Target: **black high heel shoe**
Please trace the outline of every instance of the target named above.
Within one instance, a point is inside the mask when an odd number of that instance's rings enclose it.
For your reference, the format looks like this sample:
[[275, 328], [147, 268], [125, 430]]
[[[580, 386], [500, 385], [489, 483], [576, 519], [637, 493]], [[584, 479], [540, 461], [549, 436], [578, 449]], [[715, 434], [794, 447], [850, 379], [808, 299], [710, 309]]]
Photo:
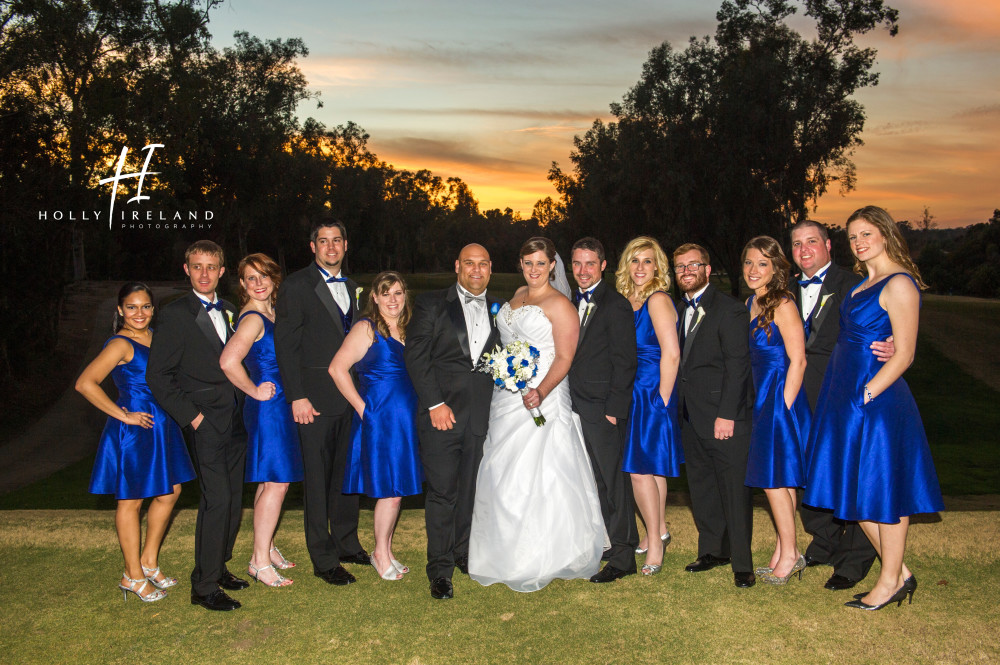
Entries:
[[[908, 604], [912, 604], [912, 598], [917, 586], [917, 581], [914, 574], [904, 580], [904, 588], [909, 588], [909, 599]], [[870, 592], [862, 592], [864, 593], [855, 594], [853, 598], [860, 600]]]
[[910, 577], [888, 600], [881, 604], [877, 605], [870, 605], [858, 599], [847, 602], [844, 606], [871, 611], [875, 611], [880, 610], [893, 603], [897, 604], [898, 608], [909, 595], [909, 602], [912, 603], [912, 595], [915, 588], [915, 583], [912, 585], [909, 584]]

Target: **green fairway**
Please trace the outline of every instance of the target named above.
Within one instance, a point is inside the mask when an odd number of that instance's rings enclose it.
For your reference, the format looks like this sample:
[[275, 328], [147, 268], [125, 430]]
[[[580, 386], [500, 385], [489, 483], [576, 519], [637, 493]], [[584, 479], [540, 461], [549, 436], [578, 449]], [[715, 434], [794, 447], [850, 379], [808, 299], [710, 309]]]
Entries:
[[[787, 586], [736, 590], [727, 566], [702, 574], [684, 573], [683, 566], [695, 557], [696, 533], [687, 508], [669, 506], [667, 517], [675, 540], [667, 550], [663, 573], [646, 579], [638, 575], [607, 585], [557, 580], [540, 592], [520, 595], [500, 585], [484, 588], [456, 572], [456, 597], [448, 602], [431, 600], [422, 568], [424, 561], [423, 511], [404, 510], [396, 540], [396, 555], [414, 569], [401, 582], [382, 582], [370, 567], [349, 566], [359, 582], [346, 587], [331, 587], [312, 575], [303, 540], [300, 511], [287, 511], [276, 542], [298, 566], [288, 572], [295, 583], [285, 590], [256, 586], [234, 594], [245, 607], [232, 613], [211, 613], [189, 604], [187, 575], [193, 558], [194, 509], [180, 510], [164, 546], [160, 565], [182, 581], [162, 602], [145, 605], [132, 598], [124, 604], [116, 583], [121, 564], [110, 513], [103, 511], [11, 511], [0, 513], [0, 587], [4, 600], [0, 607], [0, 652], [9, 663], [266, 662], [297, 663], [630, 663], [645, 662], [716, 663], [994, 662], [1000, 657], [999, 608], [991, 599], [1000, 591], [996, 520], [992, 512], [952, 512], [912, 526], [907, 558], [920, 583], [913, 604], [872, 614], [842, 607], [851, 594], [821, 588], [831, 569], [811, 568]], [[755, 509], [754, 559], [760, 564], [769, 555], [773, 534], [766, 511]], [[250, 549], [250, 513], [246, 513], [231, 570], [243, 576]], [[371, 512], [362, 511], [362, 542], [370, 546]]]

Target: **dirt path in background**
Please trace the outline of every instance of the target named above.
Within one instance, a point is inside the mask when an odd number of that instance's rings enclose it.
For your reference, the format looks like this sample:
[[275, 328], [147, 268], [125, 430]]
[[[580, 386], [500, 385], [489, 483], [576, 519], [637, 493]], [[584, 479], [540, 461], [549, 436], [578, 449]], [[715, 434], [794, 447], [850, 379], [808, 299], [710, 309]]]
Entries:
[[[89, 281], [69, 286], [60, 316], [60, 336], [55, 353], [65, 367], [72, 370], [38, 378], [38, 382], [53, 381], [67, 388], [48, 408], [40, 408], [38, 417], [25, 432], [0, 445], [0, 493], [9, 492], [46, 477], [84, 458], [95, 451], [106, 416], [91, 406], [73, 389], [72, 382], [85, 364], [95, 357], [110, 334], [110, 324], [114, 309], [114, 297], [122, 283]], [[969, 374], [1000, 391], [1000, 355], [996, 346], [1000, 337], [1000, 303], [975, 298], [926, 296], [928, 304], [966, 302], [999, 308], [997, 317], [955, 317], [943, 308], [926, 307], [921, 315], [920, 334]], [[963, 497], [967, 510], [998, 508], [997, 497]], [[177, 283], [152, 283], [157, 302], [184, 285]], [[56, 394], [59, 386], [46, 386], [40, 383], [41, 389], [47, 388]]]
[[[91, 405], [75, 391], [73, 384], [81, 369], [96, 356], [109, 336], [117, 292], [123, 282], [81, 282], [68, 288], [60, 315], [60, 336], [54, 354], [67, 371], [54, 372], [51, 376], [37, 376], [35, 389], [57, 393], [58, 387], [46, 386], [43, 382], [54, 381], [67, 388], [48, 408], [41, 408], [37, 419], [23, 432], [0, 445], [0, 493], [9, 492], [46, 477], [86, 457], [96, 451], [99, 436], [107, 417]], [[171, 285], [152, 285], [157, 302], [177, 289]], [[110, 379], [105, 383], [105, 389], [114, 391]]]

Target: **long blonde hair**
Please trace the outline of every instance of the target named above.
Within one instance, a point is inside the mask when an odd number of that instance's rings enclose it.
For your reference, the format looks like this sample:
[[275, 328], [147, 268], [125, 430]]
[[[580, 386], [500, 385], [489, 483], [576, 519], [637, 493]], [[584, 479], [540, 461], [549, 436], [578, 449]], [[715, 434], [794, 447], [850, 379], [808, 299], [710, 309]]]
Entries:
[[649, 249], [653, 250], [655, 270], [654, 274], [638, 294], [640, 300], [644, 301], [656, 291], [667, 291], [671, 285], [669, 260], [659, 243], [653, 238], [646, 236], [639, 236], [629, 242], [620, 257], [618, 267], [615, 274], [617, 290], [627, 298], [636, 290], [636, 286], [632, 280], [629, 269], [632, 259], [640, 253]]
[[[849, 227], [851, 223], [860, 219], [869, 223], [878, 228], [883, 237], [886, 252], [891, 260], [899, 265], [913, 277], [921, 290], [927, 289], [928, 285], [924, 283], [917, 267], [911, 258], [907, 244], [899, 230], [897, 223], [887, 211], [877, 206], [866, 206], [855, 211], [847, 220], [846, 227]], [[855, 258], [854, 271], [863, 276], [868, 276], [867, 266], [861, 261]]]

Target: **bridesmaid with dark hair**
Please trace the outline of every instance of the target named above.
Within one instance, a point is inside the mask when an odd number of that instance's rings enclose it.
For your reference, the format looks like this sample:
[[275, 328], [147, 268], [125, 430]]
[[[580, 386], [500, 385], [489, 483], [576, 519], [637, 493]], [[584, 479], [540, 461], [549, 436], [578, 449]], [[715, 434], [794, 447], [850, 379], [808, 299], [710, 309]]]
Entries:
[[754, 292], [747, 301], [751, 317], [749, 339], [752, 375], [756, 394], [745, 484], [750, 487], [764, 488], [777, 532], [777, 543], [768, 566], [755, 571], [764, 583], [782, 585], [807, 565], [797, 546], [795, 516], [798, 487], [804, 486], [805, 476], [803, 456], [810, 425], [810, 413], [803, 382], [806, 362], [804, 329], [793, 296], [787, 289], [790, 265], [777, 241], [768, 236], [758, 236], [747, 242], [742, 254], [744, 280]]
[[253, 554], [248, 565], [248, 572], [256, 580], [272, 587], [288, 586], [294, 582], [276, 571], [296, 565], [285, 559], [274, 544], [274, 536], [289, 483], [303, 480], [303, 468], [298, 436], [290, 406], [286, 401], [277, 364], [274, 346], [274, 304], [281, 279], [280, 267], [268, 256], [257, 253], [246, 256], [238, 265], [240, 313], [237, 330], [227, 343], [220, 357], [220, 365], [230, 382], [248, 396], [243, 408], [243, 416], [248, 435], [245, 481], [258, 483], [254, 501], [254, 541]]
[[[344, 494], [363, 494], [377, 499], [374, 510], [375, 547], [370, 561], [383, 580], [398, 581], [410, 569], [395, 558], [392, 549], [392, 540], [401, 505], [401, 497], [418, 494], [422, 491], [423, 469], [418, 453], [417, 416], [417, 396], [404, 363], [406, 327], [410, 317], [406, 283], [398, 273], [387, 271], [379, 274], [374, 278], [363, 315], [354, 325], [328, 368], [338, 389], [355, 410], [343, 489]], [[350, 373], [353, 366], [359, 378], [357, 388]]]
[[[115, 525], [125, 562], [125, 571], [119, 584], [125, 600], [131, 592], [144, 602], [159, 601], [167, 595], [165, 590], [177, 584], [178, 580], [164, 575], [159, 569], [158, 558], [160, 547], [183, 483], [196, 477], [179, 427], [155, 401], [144, 378], [152, 334], [150, 323], [154, 313], [153, 294], [146, 284], [130, 281], [119, 290], [113, 327], [114, 333], [97, 357], [85, 368], [76, 382], [75, 389], [109, 417], [101, 436], [89, 489], [92, 494], [113, 494], [117, 500]], [[147, 512], [146, 540], [141, 549], [140, 509], [144, 498], [152, 499]], [[110, 373], [119, 393], [117, 401], [112, 401], [100, 386]]]

